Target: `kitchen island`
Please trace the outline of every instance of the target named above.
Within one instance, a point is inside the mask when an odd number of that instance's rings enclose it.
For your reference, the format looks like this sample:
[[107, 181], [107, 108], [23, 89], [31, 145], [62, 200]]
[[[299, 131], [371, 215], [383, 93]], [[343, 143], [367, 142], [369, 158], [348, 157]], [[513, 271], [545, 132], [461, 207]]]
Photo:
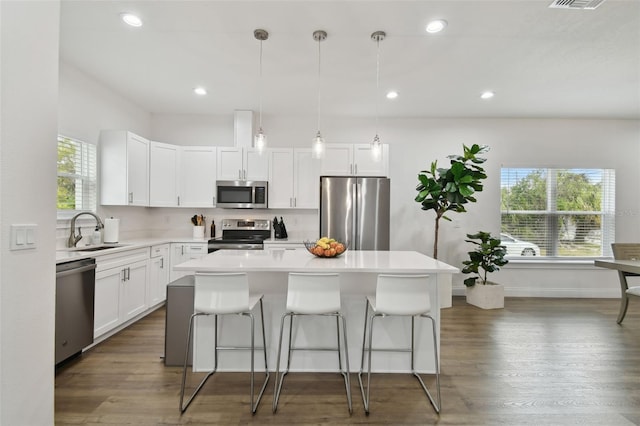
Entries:
[[[251, 290], [264, 294], [265, 323], [269, 369], [275, 369], [273, 363], [276, 357], [280, 323], [286, 305], [287, 273], [294, 272], [339, 273], [341, 282], [342, 308], [347, 320], [350, 366], [352, 371], [359, 369], [362, 344], [365, 303], [365, 296], [375, 292], [377, 274], [428, 274], [433, 312], [439, 337], [438, 278], [459, 272], [457, 268], [414, 251], [360, 251], [350, 250], [336, 258], [317, 258], [305, 250], [221, 250], [201, 258], [176, 265], [175, 270], [195, 272], [247, 272]], [[335, 343], [335, 319], [316, 317], [303, 317], [295, 321], [293, 335], [294, 345], [331, 346]], [[194, 338], [194, 370], [201, 371], [212, 369], [214, 363], [213, 350], [213, 318], [198, 318]], [[408, 347], [410, 343], [410, 318], [390, 318], [380, 323], [374, 335], [374, 347]], [[291, 371], [337, 371], [337, 356], [330, 353], [322, 353], [299, 351], [292, 355]], [[419, 372], [434, 373], [434, 364], [430, 328], [430, 321], [416, 320], [416, 367]], [[249, 340], [249, 327], [247, 318], [226, 316], [219, 319], [223, 329], [219, 335], [221, 346], [245, 345]], [[372, 371], [387, 372], [409, 372], [409, 355], [400, 353], [382, 352], [373, 356]], [[221, 353], [219, 371], [248, 371], [249, 354], [245, 353]], [[256, 369], [264, 368], [259, 363], [260, 358], [256, 357]], [[312, 336], [311, 343], [307, 342], [307, 336]], [[256, 341], [262, 340], [257, 332]]]

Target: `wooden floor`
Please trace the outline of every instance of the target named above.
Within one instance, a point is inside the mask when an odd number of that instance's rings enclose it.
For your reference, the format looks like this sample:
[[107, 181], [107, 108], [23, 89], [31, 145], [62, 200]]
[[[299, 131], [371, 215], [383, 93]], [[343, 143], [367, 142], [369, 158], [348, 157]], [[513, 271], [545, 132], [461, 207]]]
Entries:
[[164, 309], [159, 310], [59, 369], [55, 381], [55, 402], [56, 424], [168, 425], [189, 424], [267, 424], [278, 425], [331, 424], [548, 425], [640, 425], [640, 303], [630, 302], [629, 312], [622, 326], [615, 324], [619, 301], [608, 299], [506, 299], [506, 309], [486, 311], [467, 305], [463, 298], [454, 298], [453, 307], [442, 311], [441, 357], [442, 361], [441, 382], [443, 409], [438, 417], [413, 378], [408, 375], [375, 375], [372, 384], [371, 414], [365, 416], [355, 374], [352, 379], [353, 415], [348, 415], [342, 379], [336, 374], [290, 374], [285, 382], [277, 415], [271, 412], [273, 382], [269, 383], [264, 399], [254, 417], [248, 409], [247, 373], [219, 373], [210, 380], [185, 414], [180, 416], [178, 406], [181, 368], [165, 367], [162, 361], [164, 341]]

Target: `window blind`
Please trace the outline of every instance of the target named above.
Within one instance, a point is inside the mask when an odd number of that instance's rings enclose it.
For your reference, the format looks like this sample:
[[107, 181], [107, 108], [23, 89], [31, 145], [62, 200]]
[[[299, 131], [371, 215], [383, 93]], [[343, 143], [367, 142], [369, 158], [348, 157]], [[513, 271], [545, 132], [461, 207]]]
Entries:
[[[505, 240], [516, 239], [519, 248], [527, 246], [523, 242], [533, 244], [539, 248], [539, 256], [555, 258], [587, 258], [611, 256], [611, 245], [615, 236], [615, 171], [609, 169], [501, 168], [501, 230]], [[507, 250], [510, 256], [532, 254]]]
[[95, 145], [63, 136], [58, 136], [57, 183], [57, 208], [59, 212], [91, 211], [95, 212], [97, 201], [97, 187], [96, 170], [97, 158]]

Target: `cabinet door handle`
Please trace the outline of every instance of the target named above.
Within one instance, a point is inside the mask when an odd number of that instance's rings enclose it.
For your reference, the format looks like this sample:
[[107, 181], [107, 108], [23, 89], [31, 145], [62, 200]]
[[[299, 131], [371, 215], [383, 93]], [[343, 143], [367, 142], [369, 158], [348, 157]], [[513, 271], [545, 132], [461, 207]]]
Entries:
[[354, 167], [355, 171], [356, 176], [358, 174], [357, 165], [356, 163]]
[[243, 169], [243, 180], [246, 180], [246, 169]]
[[353, 164], [350, 164], [350, 174], [353, 174]]
[[180, 196], [178, 196], [177, 199], [177, 205], [180, 206]]
[[130, 204], [133, 203], [133, 192], [129, 192], [129, 202]]
[[121, 281], [124, 282], [126, 278], [125, 272], [126, 270], [124, 269], [122, 270], [121, 271]]
[[184, 255], [184, 245], [182, 245], [181, 248], [181, 254]]
[[242, 171], [241, 169], [237, 170], [239, 171], [239, 174], [238, 175], [240, 180], [242, 180]]
[[216, 202], [216, 198], [214, 195], [212, 198], [212, 205], [215, 206]]
[[160, 269], [164, 269], [164, 258], [163, 256], [160, 260]]
[[297, 199], [295, 196], [293, 199], [293, 207], [297, 207]]
[[130, 279], [130, 267], [127, 267], [127, 281], [131, 280]]

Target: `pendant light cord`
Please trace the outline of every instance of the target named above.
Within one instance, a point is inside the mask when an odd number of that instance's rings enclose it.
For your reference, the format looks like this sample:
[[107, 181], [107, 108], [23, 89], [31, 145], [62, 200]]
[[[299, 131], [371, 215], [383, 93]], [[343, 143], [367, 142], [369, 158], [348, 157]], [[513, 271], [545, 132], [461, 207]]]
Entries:
[[262, 133], [262, 109], [263, 87], [262, 80], [263, 80], [262, 73], [262, 69], [263, 47], [263, 42], [264, 41], [260, 40], [260, 46], [259, 69], [259, 123], [259, 128]]
[[317, 97], [317, 125], [318, 133], [320, 133], [320, 97], [321, 75], [321, 43], [322, 39], [318, 38], [318, 74]]
[[376, 40], [377, 47], [376, 68], [376, 119], [375, 126], [376, 138], [378, 137], [379, 115], [379, 78], [380, 70], [379, 72], [380, 64], [380, 40], [378, 37]]

